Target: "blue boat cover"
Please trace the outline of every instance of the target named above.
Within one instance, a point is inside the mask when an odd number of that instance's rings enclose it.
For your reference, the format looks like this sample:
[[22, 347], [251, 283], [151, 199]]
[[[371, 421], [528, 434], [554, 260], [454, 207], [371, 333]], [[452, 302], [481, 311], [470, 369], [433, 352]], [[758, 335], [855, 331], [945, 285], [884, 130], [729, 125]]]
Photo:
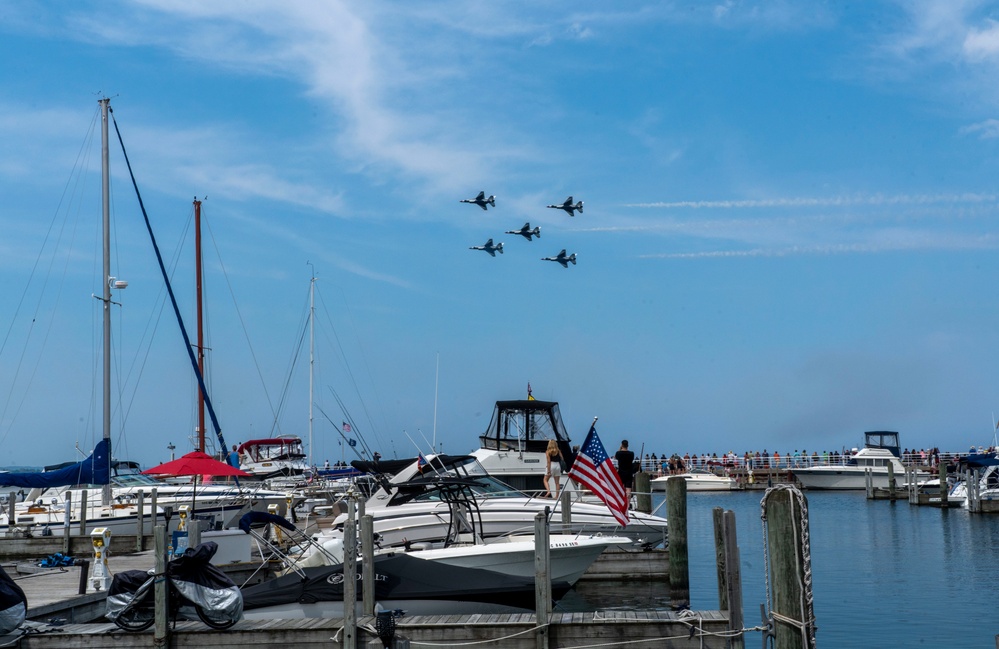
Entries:
[[0, 473], [0, 485], [30, 488], [38, 487], [42, 488], [85, 484], [104, 485], [110, 483], [110, 441], [102, 439], [96, 446], [91, 456], [82, 461], [53, 471], [15, 473]]

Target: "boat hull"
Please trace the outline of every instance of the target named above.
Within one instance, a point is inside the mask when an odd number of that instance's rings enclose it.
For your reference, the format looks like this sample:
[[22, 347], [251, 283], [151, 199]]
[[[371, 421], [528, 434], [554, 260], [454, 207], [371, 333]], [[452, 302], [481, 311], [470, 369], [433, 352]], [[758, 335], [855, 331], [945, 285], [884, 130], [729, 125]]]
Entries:
[[[866, 489], [867, 481], [865, 471], [870, 471], [873, 488], [889, 489], [889, 475], [886, 469], [882, 471], [875, 471], [871, 469], [844, 467], [813, 467], [805, 469], [792, 469], [792, 473], [804, 488], [819, 490], [861, 490]], [[902, 476], [895, 474], [896, 488], [902, 489]]]

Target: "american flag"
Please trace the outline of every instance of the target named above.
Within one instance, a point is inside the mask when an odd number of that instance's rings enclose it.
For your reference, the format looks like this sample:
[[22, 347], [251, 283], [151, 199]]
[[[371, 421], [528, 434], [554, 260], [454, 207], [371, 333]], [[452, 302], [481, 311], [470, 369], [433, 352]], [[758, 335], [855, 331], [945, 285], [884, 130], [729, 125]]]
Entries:
[[351, 428], [350, 424], [346, 422], [342, 422], [342, 428], [343, 432], [347, 433], [351, 432]]
[[593, 423], [588, 433], [584, 443], [573, 464], [568, 476], [587, 488], [600, 498], [608, 507], [619, 524], [626, 525], [629, 520], [626, 492], [622, 482], [614, 466], [598, 436]]

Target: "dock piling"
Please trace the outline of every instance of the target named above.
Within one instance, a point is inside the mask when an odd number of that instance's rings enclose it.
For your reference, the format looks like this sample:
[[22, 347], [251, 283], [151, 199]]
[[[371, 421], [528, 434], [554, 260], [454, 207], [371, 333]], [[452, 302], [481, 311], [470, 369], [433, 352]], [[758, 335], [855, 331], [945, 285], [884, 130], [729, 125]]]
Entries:
[[154, 605], [155, 611], [154, 634], [154, 647], [169, 647], [168, 601], [167, 584], [165, 577], [166, 571], [167, 536], [166, 525], [157, 525], [154, 529], [154, 545], [155, 573], [157, 577], [154, 583]]
[[536, 649], [548, 649], [550, 636], [548, 624], [551, 618], [552, 610], [552, 594], [550, 574], [550, 535], [549, 522], [550, 508], [546, 506], [544, 512], [540, 512], [535, 515], [535, 602], [537, 626], [539, 627], [536, 642]]
[[142, 490], [139, 490], [137, 494], [137, 504], [136, 502], [137, 517], [136, 552], [142, 552], [144, 549], [143, 536], [144, 538], [144, 494]]
[[344, 525], [343, 538], [343, 576], [344, 580], [343, 597], [343, 641], [342, 648], [347, 649], [356, 649], [357, 622], [356, 607], [357, 596], [356, 591], [357, 567], [356, 520], [355, 516], [356, 504], [355, 499], [351, 493], [346, 500], [348, 519]]
[[722, 514], [722, 533], [725, 562], [728, 609], [729, 617], [729, 631], [733, 632], [729, 646], [733, 649], [740, 649], [744, 648], [745, 640], [742, 631], [744, 625], [740, 557], [737, 541], [735, 512], [728, 510]]
[[365, 616], [373, 616], [375, 612], [375, 596], [374, 551], [373, 516], [366, 514], [361, 516], [360, 521], [361, 547], [362, 589], [363, 611]]
[[939, 470], [938, 475], [939, 479], [940, 501], [940, 505], [943, 509], [949, 506], [949, 492], [947, 478], [947, 466], [946, 462], [941, 462], [939, 465]]
[[768, 565], [768, 594], [773, 627], [774, 649], [815, 649], [815, 623], [812, 597], [810, 547], [806, 498], [795, 486], [780, 485], [767, 491], [761, 504], [765, 529], [765, 559]]
[[726, 563], [725, 540], [723, 528], [723, 509], [720, 507], [713, 507], [712, 514], [717, 572], [719, 606], [719, 610], [725, 611], [729, 610], [727, 575]]
[[634, 475], [634, 492], [636, 499], [636, 509], [641, 512], [646, 514], [650, 514], [652, 510], [651, 478], [650, 474], [644, 471], [641, 471]]
[[[67, 490], [64, 505], [63, 543], [63, 554], [70, 554], [71, 542], [71, 527], [72, 499], [71, 492]], [[10, 522], [9, 529], [13, 529], [13, 503], [11, 503]]]
[[666, 489], [668, 532], [669, 573], [671, 602], [674, 607], [689, 606], [690, 597], [689, 580], [689, 567], [687, 533], [687, 487], [685, 479], [681, 477], [674, 477], [667, 480]]
[[79, 536], [86, 536], [87, 511], [88, 499], [88, 489], [82, 489], [81, 492], [80, 507], [79, 530]]

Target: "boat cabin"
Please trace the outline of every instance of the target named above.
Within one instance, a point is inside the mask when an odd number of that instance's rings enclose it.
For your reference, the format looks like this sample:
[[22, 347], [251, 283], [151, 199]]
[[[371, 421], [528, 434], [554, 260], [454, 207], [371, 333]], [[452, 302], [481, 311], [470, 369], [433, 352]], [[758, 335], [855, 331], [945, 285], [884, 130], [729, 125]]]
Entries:
[[880, 449], [884, 449], [889, 451], [896, 457], [901, 457], [901, 448], [899, 442], [899, 432], [883, 431], [871, 431], [865, 433], [865, 448]]

